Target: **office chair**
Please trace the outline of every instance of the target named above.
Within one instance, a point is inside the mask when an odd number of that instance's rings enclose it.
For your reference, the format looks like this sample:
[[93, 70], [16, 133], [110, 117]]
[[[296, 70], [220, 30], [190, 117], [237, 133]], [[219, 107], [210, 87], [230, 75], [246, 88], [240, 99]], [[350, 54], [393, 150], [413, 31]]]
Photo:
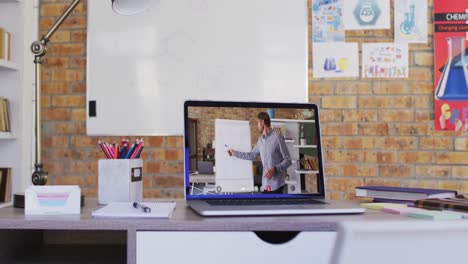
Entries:
[[464, 220], [440, 221], [439, 222], [420, 220], [408, 220], [403, 221], [359, 222], [346, 222], [339, 225], [335, 246], [332, 253], [331, 264], [373, 264], [377, 263], [382, 264], [416, 263], [432, 264], [453, 263], [466, 263], [468, 260], [468, 221]]

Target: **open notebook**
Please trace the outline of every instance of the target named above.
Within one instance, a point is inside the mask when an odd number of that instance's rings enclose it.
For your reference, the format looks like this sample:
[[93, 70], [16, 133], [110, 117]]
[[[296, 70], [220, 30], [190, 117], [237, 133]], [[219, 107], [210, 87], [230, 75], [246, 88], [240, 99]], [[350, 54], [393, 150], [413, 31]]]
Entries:
[[96, 210], [92, 212], [92, 216], [96, 218], [169, 218], [172, 214], [175, 209], [176, 203], [174, 202], [146, 202], [141, 204], [150, 208], [152, 212], [145, 212], [141, 209], [133, 207], [133, 203], [129, 202], [115, 202], [109, 204], [102, 208]]

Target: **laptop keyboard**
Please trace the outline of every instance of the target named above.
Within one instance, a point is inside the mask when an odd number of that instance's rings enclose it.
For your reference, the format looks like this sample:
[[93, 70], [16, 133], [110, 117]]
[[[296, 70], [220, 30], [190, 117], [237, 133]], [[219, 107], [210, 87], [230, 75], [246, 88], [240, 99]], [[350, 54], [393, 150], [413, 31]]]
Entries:
[[293, 205], [316, 204], [326, 204], [323, 202], [312, 199], [227, 199], [225, 200], [206, 200], [207, 203], [213, 206], [247, 206], [268, 205]]

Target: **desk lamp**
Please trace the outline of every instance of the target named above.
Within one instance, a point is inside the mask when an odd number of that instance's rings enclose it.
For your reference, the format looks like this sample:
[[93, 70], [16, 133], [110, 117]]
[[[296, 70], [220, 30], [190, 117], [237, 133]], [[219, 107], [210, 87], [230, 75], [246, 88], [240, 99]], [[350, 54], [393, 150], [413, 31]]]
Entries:
[[[32, 43], [31, 50], [34, 55], [35, 71], [35, 125], [35, 158], [34, 171], [32, 174], [32, 183], [35, 185], [45, 185], [48, 177], [41, 160], [41, 109], [40, 105], [41, 91], [41, 71], [42, 59], [45, 55], [47, 51], [47, 45], [51, 37], [73, 10], [74, 10], [81, 0], [74, 0], [45, 35], [43, 35], [41, 39]], [[158, 0], [111, 0], [112, 9], [118, 14], [123, 15], [133, 15], [144, 11], [149, 8], [152, 3]]]

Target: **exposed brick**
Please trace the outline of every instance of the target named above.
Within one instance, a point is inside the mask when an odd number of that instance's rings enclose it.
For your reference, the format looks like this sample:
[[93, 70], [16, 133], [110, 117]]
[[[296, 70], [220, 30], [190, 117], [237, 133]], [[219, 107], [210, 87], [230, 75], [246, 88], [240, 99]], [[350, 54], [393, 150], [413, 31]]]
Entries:
[[167, 147], [183, 147], [183, 137], [175, 136], [171, 136], [167, 137]]
[[82, 135], [84, 136], [73, 136], [71, 142], [72, 142], [72, 146], [79, 147], [98, 147], [98, 138], [93, 137], [89, 137]]
[[350, 95], [355, 94], [371, 94], [371, 86], [369, 82], [337, 82], [336, 87], [336, 93], [337, 95], [341, 95], [350, 94]]
[[161, 173], [162, 171], [162, 162], [144, 162], [144, 171], [148, 173]]
[[73, 109], [72, 112], [72, 120], [77, 121], [86, 121], [86, 109]]
[[420, 177], [431, 178], [445, 178], [449, 177], [450, 171], [450, 167], [448, 166], [428, 165], [419, 165], [417, 166], [416, 167], [416, 176]]
[[72, 32], [71, 33], [71, 41], [73, 42], [82, 43], [86, 42], [87, 38], [87, 32], [85, 31], [74, 31]]
[[413, 137], [385, 137], [383, 138], [379, 138], [377, 141], [377, 148], [384, 149], [405, 150], [412, 149], [416, 149], [417, 147], [417, 139]]
[[446, 153], [437, 153], [436, 160], [437, 164], [451, 164], [456, 165], [454, 164], [464, 165], [467, 163], [468, 159], [468, 152], [448, 152]]
[[84, 53], [85, 49], [84, 44], [58, 44], [54, 45], [49, 46], [51, 50], [50, 53], [55, 55], [53, 56], [79, 55], [84, 55]]
[[56, 176], [55, 179], [55, 184], [58, 185], [73, 185], [86, 186], [85, 180], [83, 177], [79, 176]]
[[400, 81], [394, 81], [390, 82], [377, 82], [374, 86], [373, 90], [374, 94], [378, 95], [382, 95], [391, 94], [391, 95], [398, 94], [407, 94], [408, 90], [406, 82]]
[[70, 92], [69, 84], [65, 82], [55, 82], [51, 83], [44, 83], [41, 88], [43, 89], [41, 90], [43, 94], [66, 94]]
[[369, 124], [362, 123], [360, 124], [359, 125], [359, 133], [360, 135], [369, 136], [371, 135], [378, 136], [376, 135], [381, 136], [389, 135], [389, 127], [387, 123], [383, 123]]
[[166, 138], [164, 137], [147, 137], [149, 138], [145, 138], [145, 146], [158, 147], [160, 147], [165, 146], [166, 142]]
[[327, 122], [341, 122], [343, 119], [343, 113], [341, 109], [337, 110], [338, 109], [325, 109], [321, 111], [320, 120], [322, 123]]
[[377, 121], [378, 117], [377, 111], [371, 110], [345, 110], [345, 113], [343, 113], [343, 121], [346, 122], [373, 122]]
[[336, 135], [344, 136], [349, 135], [357, 135], [358, 131], [358, 127], [357, 124], [348, 123], [344, 123], [334, 124], [329, 123], [327, 124], [323, 124], [322, 129], [322, 134], [327, 136]]
[[52, 106], [57, 107], [84, 107], [85, 105], [85, 100], [84, 96], [78, 95], [80, 96], [70, 95], [65, 95], [59, 96], [57, 95], [52, 97]]
[[70, 164], [70, 172], [73, 173], [92, 173], [97, 174], [98, 170], [98, 162], [96, 161], [75, 161]]
[[43, 109], [41, 113], [42, 119], [42, 120], [47, 121], [52, 120], [50, 121], [59, 120], [69, 120], [71, 116], [71, 112], [69, 109], [53, 108], [45, 108], [47, 109]]
[[409, 69], [409, 76], [411, 76], [411, 79], [414, 80], [419, 81], [423, 81], [432, 80], [433, 76], [433, 72], [432, 72], [431, 68], [427, 67], [414, 67]]
[[334, 90], [334, 83], [332, 82], [323, 82], [319, 83], [315, 82], [311, 82], [309, 85], [309, 94], [318, 95], [328, 95], [333, 94]]
[[344, 141], [344, 148], [347, 149], [363, 149], [362, 138], [346, 138], [342, 141]]
[[183, 187], [184, 185], [184, 179], [183, 177], [165, 176], [158, 176], [154, 178], [155, 187], [165, 187], [163, 188], [172, 187]]
[[406, 110], [386, 110], [384, 111], [380, 111], [379, 114], [379, 119], [380, 121], [389, 122], [407, 122], [414, 121], [414, 116], [413, 112]]
[[325, 162], [325, 174], [327, 177], [332, 176], [339, 176], [340, 174], [340, 170], [342, 166], [341, 165], [333, 164], [330, 162]]
[[43, 139], [43, 147], [52, 148], [68, 147], [69, 145], [69, 138], [66, 136], [52, 136], [44, 138]]
[[427, 123], [422, 123], [418, 124], [398, 124], [397, 130], [399, 135], [429, 135], [431, 131], [431, 125]]
[[434, 91], [434, 87], [433, 82], [424, 81], [422, 82], [410, 82], [409, 87], [409, 92], [412, 94], [432, 94]]
[[97, 198], [97, 188], [95, 187], [93, 188], [81, 188], [81, 194], [83, 194], [86, 198], [84, 199], [93, 198]]
[[458, 151], [467, 151], [468, 149], [468, 138], [456, 138], [455, 141], [455, 150]]
[[358, 103], [359, 109], [374, 108], [381, 108], [379, 109], [385, 108], [389, 108], [392, 104], [391, 100], [392, 101], [390, 97], [380, 96], [362, 96], [358, 98]]
[[84, 122], [74, 123], [62, 122], [58, 122], [55, 124], [55, 128], [56, 134], [81, 134], [85, 133], [85, 126]]
[[183, 162], [164, 162], [162, 166], [162, 169], [164, 173], [171, 174], [182, 174], [184, 171]]
[[326, 153], [327, 161], [332, 162], [338, 162], [342, 163], [357, 162], [361, 161], [361, 153], [358, 151], [329, 151]]
[[380, 176], [387, 177], [409, 177], [413, 176], [412, 170], [410, 166], [407, 166], [402, 164], [398, 164], [396, 165], [379, 165], [379, 170]]
[[429, 137], [427, 138], [421, 138], [420, 141], [420, 149], [426, 149], [443, 150], [447, 150], [452, 148], [453, 147], [452, 142], [454, 141], [450, 138], [446, 137], [445, 138], [439, 137]]
[[457, 178], [461, 178], [468, 179], [468, 166], [453, 166], [452, 169], [452, 176]]
[[428, 188], [435, 189], [439, 188], [439, 181], [437, 180], [411, 180], [407, 181], [402, 181], [402, 185], [403, 187], [418, 188]]
[[343, 176], [347, 177], [348, 176], [368, 177], [376, 176], [378, 170], [376, 165], [343, 165]]
[[415, 152], [400, 152], [398, 161], [403, 164], [417, 164], [432, 163], [434, 159], [434, 155], [433, 152], [428, 152], [419, 151]]
[[328, 182], [327, 186], [331, 189], [329, 190], [338, 191], [354, 191], [355, 187], [363, 185], [363, 181], [362, 179], [358, 179], [352, 178], [354, 179], [336, 178], [331, 178], [326, 182]]
[[55, 57], [47, 57], [45, 60], [44, 58], [43, 67], [58, 68], [67, 68], [69, 65], [69, 58]]
[[390, 186], [399, 187], [400, 185], [400, 180], [398, 179], [392, 179], [374, 178], [365, 178], [364, 180], [364, 184], [370, 186], [374, 185], [375, 186]]
[[432, 66], [434, 62], [434, 57], [433, 52], [415, 52], [415, 64], [418, 66]]
[[322, 107], [325, 108], [339, 108], [352, 109], [357, 107], [357, 101], [355, 96], [325, 96], [323, 97], [322, 98]]
[[183, 158], [184, 154], [182, 149], [169, 149], [165, 151], [165, 159], [168, 160], [183, 160]]
[[397, 162], [397, 153], [395, 152], [388, 152], [364, 151], [363, 154], [363, 162], [368, 163], [393, 163]]

